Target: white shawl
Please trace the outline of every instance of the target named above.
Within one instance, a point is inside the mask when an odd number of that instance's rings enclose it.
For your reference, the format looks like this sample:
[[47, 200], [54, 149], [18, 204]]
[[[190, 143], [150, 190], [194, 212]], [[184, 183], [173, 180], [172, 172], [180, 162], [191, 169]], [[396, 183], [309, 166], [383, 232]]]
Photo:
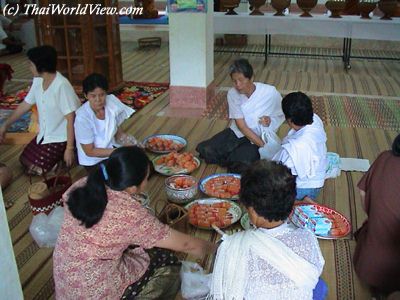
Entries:
[[325, 173], [326, 161], [326, 143], [327, 139], [321, 119], [314, 113], [313, 119], [313, 123], [305, 126], [298, 131], [290, 130], [287, 136], [282, 140], [282, 146], [288, 153], [292, 159], [296, 167], [297, 175], [301, 178], [313, 178], [321, 168]]
[[241, 105], [241, 109], [247, 126], [256, 134], [261, 137], [261, 132], [259, 126], [259, 118], [263, 116], [267, 116], [271, 117], [271, 122], [270, 127], [275, 133], [284, 120], [284, 117], [281, 106], [281, 97], [278, 91], [272, 86], [264, 84], [259, 83], [255, 83], [256, 89], [247, 101]]
[[317, 283], [320, 274], [316, 266], [313, 265], [295, 253], [282, 242], [264, 231], [256, 230], [247, 230], [230, 236], [224, 236], [223, 241], [218, 250], [213, 272], [210, 293], [207, 299], [220, 300], [242, 300], [245, 296], [245, 291], [248, 274], [246, 274], [250, 251], [269, 263], [273, 267], [278, 270], [285, 276], [289, 278], [300, 288], [314, 289]]

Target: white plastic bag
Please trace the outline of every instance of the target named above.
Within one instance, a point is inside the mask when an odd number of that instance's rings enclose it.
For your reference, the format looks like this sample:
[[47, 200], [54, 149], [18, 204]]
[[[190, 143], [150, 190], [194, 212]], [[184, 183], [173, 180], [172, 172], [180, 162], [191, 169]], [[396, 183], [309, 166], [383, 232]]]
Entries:
[[202, 267], [196, 263], [188, 261], [183, 261], [180, 273], [181, 279], [181, 291], [183, 299], [192, 300], [196, 300], [205, 299], [208, 294], [210, 290], [210, 283], [212, 274], [205, 274]]
[[39, 247], [54, 247], [56, 243], [58, 234], [62, 224], [64, 215], [64, 209], [58, 205], [49, 215], [42, 213], [35, 215], [29, 228], [29, 230], [34, 240], [35, 240]]
[[332, 178], [334, 178], [340, 176], [341, 171], [340, 168], [340, 158], [338, 154], [333, 152], [327, 152], [327, 166], [326, 170], [325, 179]]
[[261, 139], [265, 142], [264, 146], [259, 148], [260, 158], [262, 159], [266, 159], [271, 160], [276, 153], [281, 149], [281, 141], [280, 139], [273, 130], [268, 127], [260, 126], [261, 128]]

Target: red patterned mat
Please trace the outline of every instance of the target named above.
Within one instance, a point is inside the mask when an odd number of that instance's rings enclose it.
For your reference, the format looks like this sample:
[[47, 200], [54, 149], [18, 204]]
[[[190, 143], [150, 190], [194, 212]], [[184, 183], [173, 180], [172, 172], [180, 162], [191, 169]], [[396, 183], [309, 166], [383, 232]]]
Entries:
[[169, 83], [161, 83], [139, 82], [135, 82], [131, 81], [129, 82], [125, 82], [125, 87], [119, 91], [114, 94], [122, 101], [122, 102], [131, 107], [135, 109], [140, 109], [164, 93], [169, 89]]
[[[169, 83], [158, 83], [142, 82], [126, 81], [124, 87], [117, 91], [113, 93], [124, 103], [129, 106], [137, 110], [142, 108], [149, 103], [154, 100], [169, 89]], [[14, 109], [21, 102], [22, 102], [26, 95], [29, 90], [29, 87], [25, 89], [20, 91], [15, 94], [3, 96], [0, 100], [0, 108], [7, 109]], [[82, 102], [85, 102], [83, 95], [79, 95]]]
[[[349, 127], [372, 128], [376, 128], [396, 131], [400, 131], [400, 100], [374, 99], [359, 97], [337, 96], [311, 96], [314, 112], [320, 116], [325, 125], [337, 127]], [[207, 106], [207, 110], [203, 113], [203, 117], [228, 120], [228, 107], [226, 97], [227, 92], [224, 91], [217, 94], [211, 102]]]

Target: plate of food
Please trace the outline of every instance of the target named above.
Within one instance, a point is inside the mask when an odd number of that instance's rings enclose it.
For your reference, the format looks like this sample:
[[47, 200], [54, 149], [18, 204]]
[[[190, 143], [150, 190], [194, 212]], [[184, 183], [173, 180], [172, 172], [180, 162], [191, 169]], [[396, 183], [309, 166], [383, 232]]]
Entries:
[[163, 175], [169, 176], [173, 175], [182, 174], [188, 174], [192, 172], [200, 166], [200, 160], [191, 153], [187, 152], [179, 153], [175, 152], [171, 152], [171, 153], [159, 156], [153, 159], [154, 170]]
[[169, 153], [173, 151], [179, 152], [181, 150], [187, 145], [187, 141], [182, 137], [177, 135], [167, 134], [157, 134], [146, 137], [143, 141], [143, 144], [147, 150], [152, 151], [150, 152], [162, 154]]
[[338, 212], [328, 207], [317, 204], [310, 204], [300, 203], [295, 205], [289, 218], [296, 226], [310, 230], [319, 238], [324, 239], [338, 239], [347, 236], [351, 230], [351, 225], [347, 218]]
[[212, 229], [213, 224], [220, 228], [225, 228], [235, 223], [240, 220], [242, 213], [241, 209], [238, 204], [232, 201], [228, 200], [213, 198], [209, 198], [207, 199], [200, 199], [192, 202], [186, 205], [185, 208], [188, 211], [189, 223], [197, 227], [204, 229]]
[[202, 179], [199, 185], [200, 190], [205, 194], [211, 197], [234, 200], [239, 198], [240, 186], [240, 180], [241, 176], [239, 174], [229, 173], [223, 173], [221, 174], [217, 174], [211, 175]]

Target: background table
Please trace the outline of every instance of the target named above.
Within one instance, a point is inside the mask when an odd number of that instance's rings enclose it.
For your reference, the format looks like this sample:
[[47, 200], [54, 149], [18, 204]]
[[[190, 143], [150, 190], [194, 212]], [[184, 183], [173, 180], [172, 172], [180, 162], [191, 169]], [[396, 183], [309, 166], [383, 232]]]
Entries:
[[[351, 43], [352, 39], [382, 40], [387, 41], [400, 41], [400, 18], [395, 18], [392, 20], [380, 20], [377, 16], [370, 19], [362, 19], [358, 16], [344, 16], [338, 19], [330, 18], [325, 15], [315, 15], [311, 18], [303, 18], [298, 15], [278, 16], [274, 16], [268, 13], [262, 16], [252, 16], [245, 13], [241, 13], [237, 15], [226, 15], [223, 13], [214, 13], [214, 33], [265, 35], [265, 61], [267, 61], [268, 54], [288, 54], [292, 55], [292, 53], [275, 53], [271, 52], [271, 36], [276, 34], [287, 35], [324, 37], [343, 38], [343, 54], [338, 57], [342, 57], [346, 69], [350, 69]], [[356, 57], [359, 58], [369, 58], [392, 59], [394, 58], [365, 57]], [[303, 54], [309, 56], [314, 54]]]

